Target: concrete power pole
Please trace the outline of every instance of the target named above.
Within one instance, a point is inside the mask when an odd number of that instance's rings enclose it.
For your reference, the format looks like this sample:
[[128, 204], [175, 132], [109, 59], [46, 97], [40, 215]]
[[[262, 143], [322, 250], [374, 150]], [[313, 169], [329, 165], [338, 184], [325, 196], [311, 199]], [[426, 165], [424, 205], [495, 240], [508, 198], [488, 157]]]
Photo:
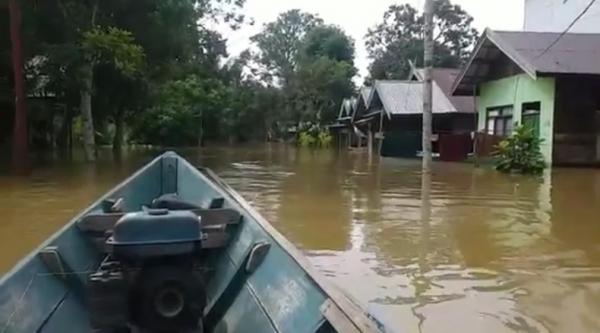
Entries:
[[433, 22], [434, 10], [433, 6], [434, 0], [425, 0], [424, 19], [425, 19], [424, 34], [424, 71], [423, 107], [422, 148], [423, 154], [422, 163], [423, 173], [431, 173], [432, 154], [432, 74], [434, 46], [433, 37]]

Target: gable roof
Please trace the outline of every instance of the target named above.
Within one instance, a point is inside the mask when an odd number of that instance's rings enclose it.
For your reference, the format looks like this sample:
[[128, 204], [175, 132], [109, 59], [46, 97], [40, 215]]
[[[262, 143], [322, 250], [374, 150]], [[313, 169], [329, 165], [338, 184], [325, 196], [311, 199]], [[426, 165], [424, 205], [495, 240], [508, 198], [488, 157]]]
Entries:
[[[486, 29], [479, 41], [468, 63], [454, 83], [452, 90], [454, 95], [461, 95], [472, 94], [475, 85], [483, 80], [491, 72], [490, 63], [502, 55], [506, 56], [524, 72], [534, 79], [539, 75], [568, 74], [589, 74], [600, 75], [600, 34], [574, 33], [567, 33], [560, 37], [561, 33], [541, 32], [524, 32], [494, 31], [490, 29]], [[551, 45], [557, 40], [556, 45]]]
[[[424, 86], [422, 82], [416, 81], [401, 81], [385, 80], [375, 82], [375, 92], [383, 104], [386, 114], [390, 117], [393, 115], [411, 115], [423, 113], [423, 90]], [[433, 114], [452, 113], [456, 113], [457, 111], [453, 104], [449, 100], [437, 84], [433, 84]]]
[[369, 109], [372, 98], [373, 87], [367, 86], [363, 86], [360, 90], [360, 96], [359, 101], [361, 98], [363, 102], [366, 109]]
[[[452, 91], [453, 85], [461, 71], [460, 69], [448, 68], [433, 68], [432, 75], [433, 82], [438, 85], [454, 106], [458, 112], [465, 113], [475, 113], [475, 100], [473, 96], [453, 96]], [[411, 69], [411, 79], [414, 78], [419, 81], [424, 81], [424, 69], [414, 67], [411, 62], [412, 71]]]
[[342, 102], [340, 107], [340, 111], [338, 115], [338, 119], [344, 119], [352, 117], [356, 108], [356, 104], [357, 102], [355, 98], [345, 98]]
[[371, 108], [371, 105], [373, 93], [373, 87], [368, 86], [364, 86], [359, 89], [358, 98], [355, 104], [355, 108], [352, 114], [352, 119], [355, 120], [361, 117], [365, 112]]

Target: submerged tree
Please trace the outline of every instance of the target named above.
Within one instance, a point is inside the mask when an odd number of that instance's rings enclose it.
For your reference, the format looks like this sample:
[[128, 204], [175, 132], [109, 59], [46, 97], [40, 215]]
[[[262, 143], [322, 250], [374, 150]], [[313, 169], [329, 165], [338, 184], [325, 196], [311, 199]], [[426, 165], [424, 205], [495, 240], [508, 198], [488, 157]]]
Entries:
[[[422, 66], [423, 46], [423, 14], [409, 4], [393, 5], [384, 13], [383, 22], [368, 31], [366, 38], [366, 45], [372, 62], [370, 68], [371, 79], [405, 79], [410, 71], [409, 61], [415, 61], [418, 66]], [[448, 0], [442, 0], [434, 2], [435, 48], [434, 66], [456, 68], [460, 67], [468, 58], [472, 47], [478, 36], [477, 30], [472, 27], [473, 19], [460, 5], [454, 5]]]

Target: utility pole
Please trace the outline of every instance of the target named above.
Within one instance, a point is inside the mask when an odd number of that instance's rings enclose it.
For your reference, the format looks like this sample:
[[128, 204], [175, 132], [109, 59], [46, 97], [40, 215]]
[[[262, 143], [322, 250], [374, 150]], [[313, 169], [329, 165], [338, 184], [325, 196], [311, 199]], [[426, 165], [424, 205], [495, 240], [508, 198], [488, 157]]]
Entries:
[[423, 155], [422, 159], [421, 190], [421, 244], [419, 254], [419, 268], [421, 276], [424, 281], [428, 281], [426, 274], [429, 270], [428, 259], [429, 240], [431, 213], [431, 190], [432, 138], [432, 78], [433, 56], [433, 0], [425, 0], [425, 4], [424, 17], [425, 21], [424, 34], [424, 65], [425, 73], [424, 77], [423, 102], [423, 112], [422, 147]]
[[14, 79], [15, 109], [13, 136], [12, 167], [15, 173], [26, 173], [29, 167], [28, 155], [27, 115], [26, 112], [23, 69], [23, 56], [21, 36], [21, 15], [18, 0], [9, 0], [10, 32], [12, 52], [12, 59]]
[[424, 78], [423, 101], [423, 109], [422, 146], [423, 155], [422, 160], [422, 169], [423, 173], [431, 173], [432, 155], [432, 83], [432, 73], [434, 48], [433, 37], [433, 20], [434, 12], [433, 4], [434, 0], [425, 0], [424, 18], [425, 22], [424, 29]]

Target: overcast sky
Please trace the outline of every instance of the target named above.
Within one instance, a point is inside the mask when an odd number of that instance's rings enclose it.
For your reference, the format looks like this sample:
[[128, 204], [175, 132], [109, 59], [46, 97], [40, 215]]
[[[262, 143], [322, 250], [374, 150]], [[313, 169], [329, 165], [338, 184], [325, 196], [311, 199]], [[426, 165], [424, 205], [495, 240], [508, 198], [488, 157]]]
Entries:
[[[279, 13], [296, 8], [309, 12], [318, 14], [327, 23], [340, 26], [355, 39], [357, 52], [356, 57], [356, 65], [360, 71], [361, 76], [365, 76], [369, 62], [365, 48], [363, 38], [369, 28], [381, 21], [384, 12], [392, 4], [408, 3], [420, 9], [424, 6], [424, 0], [402, 0], [398, 1], [386, 0], [281, 0], [246, 0], [244, 11], [246, 15], [253, 18], [256, 22], [254, 26], [244, 26], [241, 30], [234, 32], [228, 31], [224, 32], [228, 40], [229, 52], [233, 55], [237, 54], [250, 46], [249, 37], [260, 31], [263, 24], [274, 20]], [[501, 30], [522, 30], [523, 20], [524, 0], [453, 0], [452, 2], [463, 6], [475, 19], [475, 27], [481, 31], [486, 27]]]

